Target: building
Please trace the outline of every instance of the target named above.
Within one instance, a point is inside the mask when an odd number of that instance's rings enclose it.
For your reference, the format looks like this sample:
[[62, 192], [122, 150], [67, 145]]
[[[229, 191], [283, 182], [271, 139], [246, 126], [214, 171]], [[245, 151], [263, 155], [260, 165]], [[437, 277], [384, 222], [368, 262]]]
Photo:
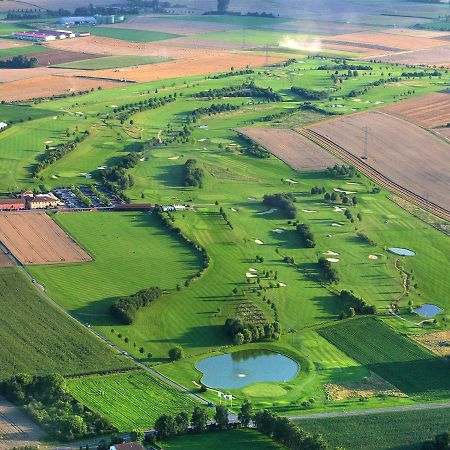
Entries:
[[65, 34], [67, 38], [75, 38], [76, 36], [77, 35], [73, 32], [69, 30], [56, 30], [56, 32], [60, 33]]
[[43, 209], [56, 208], [63, 205], [63, 202], [52, 193], [44, 194], [39, 194], [35, 195], [30, 191], [26, 191], [21, 194], [22, 199], [25, 201], [25, 205], [26, 209]]
[[44, 29], [40, 29], [35, 32], [46, 35], [53, 35], [58, 39], [65, 39], [71, 37], [75, 37], [75, 33], [68, 31], [52, 30]]
[[6, 129], [8, 126], [8, 124], [4, 122], [0, 122], [0, 130]]
[[64, 25], [96, 25], [97, 21], [96, 21], [95, 17], [85, 17], [79, 16], [81, 17], [64, 17], [57, 19], [56, 23]]
[[26, 208], [26, 204], [25, 199], [21, 198], [12, 198], [8, 199], [0, 199], [0, 210], [3, 211], [14, 211], [23, 210]]
[[11, 35], [12, 38], [17, 39], [30, 41], [37, 42], [43, 42], [52, 41], [56, 40], [57, 37], [53, 34], [47, 33], [41, 33], [34, 31], [30, 31], [32, 32], [16, 32]]

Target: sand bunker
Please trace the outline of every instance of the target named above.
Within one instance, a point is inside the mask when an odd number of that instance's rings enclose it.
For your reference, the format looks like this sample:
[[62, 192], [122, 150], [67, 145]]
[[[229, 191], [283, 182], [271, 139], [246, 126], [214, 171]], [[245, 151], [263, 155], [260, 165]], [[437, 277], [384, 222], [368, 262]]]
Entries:
[[248, 198], [247, 196], [248, 200], [257, 200], [257, 198], [253, 196], [249, 196]]
[[256, 273], [258, 270], [254, 268], [249, 268], [248, 271], [252, 273]]
[[277, 228], [273, 230], [272, 231], [278, 234], [281, 234], [285, 232], [285, 230]]
[[332, 263], [336, 263], [340, 261], [339, 259], [335, 258], [326, 258], [327, 260], [328, 261]]
[[231, 208], [231, 209], [233, 212], [237, 212], [239, 211], [235, 208]]
[[302, 209], [302, 212], [309, 213], [315, 213], [318, 211], [314, 210], [310, 210]]
[[324, 255], [333, 256], [338, 256], [339, 254], [339, 253], [331, 251], [332, 250], [329, 250], [323, 253]]
[[335, 192], [344, 193], [347, 195], [351, 194], [355, 194], [358, 192], [354, 191], [348, 191], [336, 188], [333, 189]]
[[334, 212], [341, 212], [345, 211], [346, 208], [342, 208], [337, 206], [334, 207]]
[[277, 284], [281, 287], [285, 287], [288, 286], [284, 283], [280, 282]]
[[54, 141], [49, 140], [44, 142], [46, 143], [44, 144], [49, 144], [53, 142]]
[[344, 225], [337, 223], [332, 223], [331, 226], [336, 227], [341, 227]]
[[376, 255], [369, 255], [368, 258], [372, 260], [377, 260], [378, 258], [378, 256]]
[[246, 275], [247, 278], [253, 278], [257, 277], [257, 275], [253, 273], [249, 272], [247, 272]]
[[265, 243], [261, 240], [257, 239], [256, 238], [255, 243], [259, 245], [263, 245]]
[[286, 179], [285, 181], [292, 184], [298, 184], [298, 182], [291, 179]]
[[271, 209], [266, 211], [257, 213], [257, 215], [265, 215], [274, 213], [274, 212], [278, 210], [275, 208], [271, 208]]

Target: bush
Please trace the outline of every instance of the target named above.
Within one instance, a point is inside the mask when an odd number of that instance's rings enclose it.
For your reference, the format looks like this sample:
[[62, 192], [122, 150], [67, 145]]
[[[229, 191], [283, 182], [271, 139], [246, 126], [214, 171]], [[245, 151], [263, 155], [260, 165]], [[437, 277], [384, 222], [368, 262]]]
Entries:
[[177, 346], [172, 348], [168, 351], [168, 355], [171, 361], [177, 361], [183, 358], [184, 355], [183, 350], [180, 346]]
[[297, 212], [294, 204], [296, 200], [292, 193], [279, 193], [277, 194], [268, 194], [264, 195], [263, 199], [263, 203], [270, 206], [275, 206], [283, 210], [289, 219], [295, 218]]

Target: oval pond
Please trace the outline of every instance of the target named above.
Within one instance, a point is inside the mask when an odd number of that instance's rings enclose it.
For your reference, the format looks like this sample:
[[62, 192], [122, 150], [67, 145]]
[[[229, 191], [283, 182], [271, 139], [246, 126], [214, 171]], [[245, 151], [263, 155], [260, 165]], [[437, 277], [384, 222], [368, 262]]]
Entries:
[[421, 317], [427, 318], [431, 318], [433, 317], [437, 314], [443, 311], [441, 308], [435, 305], [431, 304], [425, 304], [420, 307], [413, 310]]
[[207, 358], [200, 361], [196, 364], [196, 368], [203, 373], [202, 383], [209, 387], [227, 389], [232, 389], [241, 388], [248, 385], [260, 382], [283, 382], [292, 380], [296, 375], [300, 369], [299, 364], [294, 360], [279, 353], [265, 350], [244, 350], [236, 352]]
[[404, 256], [415, 256], [416, 254], [415, 252], [408, 249], [402, 248], [393, 247], [389, 248], [389, 251], [397, 255]]

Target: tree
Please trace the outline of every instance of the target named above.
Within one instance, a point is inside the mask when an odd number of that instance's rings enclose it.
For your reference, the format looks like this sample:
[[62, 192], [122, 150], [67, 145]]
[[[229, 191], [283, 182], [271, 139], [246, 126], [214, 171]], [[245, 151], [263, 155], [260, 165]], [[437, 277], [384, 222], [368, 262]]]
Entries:
[[181, 412], [175, 416], [175, 422], [178, 435], [179, 434], [183, 434], [187, 432], [189, 427], [189, 418], [188, 414], [184, 411]]
[[207, 415], [206, 411], [202, 408], [198, 406], [196, 406], [193, 411], [191, 422], [191, 424], [195, 432], [202, 432], [206, 429], [207, 421]]
[[222, 405], [217, 405], [215, 414], [214, 418], [216, 422], [217, 426], [219, 430], [223, 430], [227, 429], [229, 424], [228, 415], [228, 409], [226, 406]]
[[130, 440], [133, 442], [141, 442], [143, 441], [145, 437], [145, 433], [140, 429], [133, 429], [131, 433], [130, 434]]
[[241, 333], [237, 333], [234, 337], [233, 341], [235, 345], [242, 345], [244, 343], [245, 339], [243, 334]]
[[177, 347], [172, 348], [169, 350], [168, 355], [171, 361], [177, 361], [183, 358], [183, 351], [181, 347], [179, 346], [175, 346]]
[[238, 414], [238, 417], [239, 421], [243, 427], [248, 427], [252, 417], [252, 403], [247, 399], [245, 399]]
[[175, 436], [177, 431], [175, 421], [173, 417], [168, 415], [162, 415], [156, 420], [155, 425], [155, 429], [158, 435], [158, 439], [164, 439], [168, 437]]

